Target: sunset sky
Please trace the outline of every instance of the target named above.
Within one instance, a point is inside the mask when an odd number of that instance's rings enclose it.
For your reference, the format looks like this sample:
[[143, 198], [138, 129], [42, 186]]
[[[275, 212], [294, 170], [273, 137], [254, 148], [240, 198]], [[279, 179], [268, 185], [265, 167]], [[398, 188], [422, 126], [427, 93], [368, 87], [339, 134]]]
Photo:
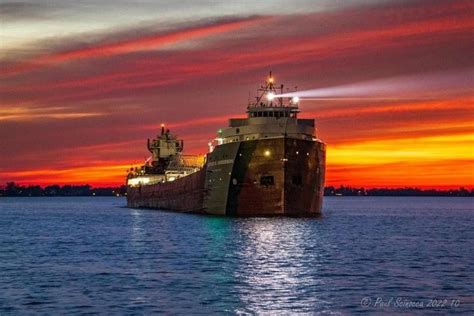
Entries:
[[147, 156], [146, 139], [156, 136], [163, 121], [184, 141], [187, 154], [206, 153], [208, 142], [220, 127], [226, 127], [228, 118], [244, 116], [248, 98], [272, 70], [276, 80], [300, 91], [352, 85], [358, 88], [382, 82], [382, 98], [351, 98], [349, 94], [338, 100], [325, 98], [300, 101], [303, 118], [315, 118], [319, 137], [327, 143], [327, 184], [372, 187], [398, 187], [411, 186], [430, 188], [474, 187], [474, 6], [473, 1], [337, 1], [330, 0], [268, 1], [171, 1], [25, 0], [20, 2], [0, 0], [0, 184], [10, 181], [26, 184], [88, 184], [99, 186], [123, 184], [127, 168], [142, 163]]

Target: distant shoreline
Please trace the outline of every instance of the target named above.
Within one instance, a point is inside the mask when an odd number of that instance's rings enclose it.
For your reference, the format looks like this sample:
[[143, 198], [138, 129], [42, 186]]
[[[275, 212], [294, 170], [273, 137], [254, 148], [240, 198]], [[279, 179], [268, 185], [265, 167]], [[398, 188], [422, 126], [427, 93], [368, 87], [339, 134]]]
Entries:
[[[474, 197], [474, 195], [461, 196], [457, 195], [399, 195], [363, 195], [365, 196], [357, 195], [324, 195], [324, 197], [332, 197], [337, 198], [342, 197], [340, 198], [347, 197], [444, 197], [459, 198]], [[0, 199], [5, 198], [26, 198], [24, 199], [31, 198], [88, 198], [92, 197], [97, 198], [117, 198], [121, 197], [122, 198], [126, 197], [126, 195], [105, 195], [93, 196], [91, 195], [87, 196], [83, 195], [55, 196], [10, 196], [0, 195]]]
[[[42, 187], [38, 185], [23, 186], [10, 182], [5, 185], [0, 187], [0, 197], [53, 197], [108, 196], [126, 196], [126, 186], [94, 188], [89, 185], [53, 185]], [[417, 196], [431, 196], [454, 197], [474, 197], [474, 189], [469, 190], [464, 188], [446, 190], [428, 189], [412, 188], [408, 187], [404, 188], [374, 188], [368, 189], [342, 186], [338, 187], [329, 186], [325, 187], [324, 196]]]

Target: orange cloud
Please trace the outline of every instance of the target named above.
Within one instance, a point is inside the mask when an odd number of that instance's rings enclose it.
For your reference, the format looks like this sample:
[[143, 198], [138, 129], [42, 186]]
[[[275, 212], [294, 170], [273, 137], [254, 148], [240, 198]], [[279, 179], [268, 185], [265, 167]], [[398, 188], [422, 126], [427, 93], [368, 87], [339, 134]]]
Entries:
[[458, 187], [462, 185], [468, 187], [474, 187], [474, 132], [451, 135], [443, 135], [370, 141], [329, 146], [327, 155], [328, 167], [328, 184], [338, 185], [343, 184], [347, 185], [372, 187], [381, 186], [411, 186], [434, 187]]
[[471, 189], [474, 188], [474, 172], [473, 170], [474, 160], [469, 159], [465, 160], [445, 160], [425, 162], [419, 161], [403, 161], [392, 163], [374, 165], [328, 164], [326, 186], [338, 186], [343, 185], [347, 186], [371, 188], [376, 187], [411, 187], [445, 189], [463, 187]]
[[126, 170], [130, 168], [130, 164], [119, 164], [115, 163], [83, 167], [52, 169], [43, 169], [24, 171], [7, 172], [2, 175], [5, 179], [10, 179], [22, 184], [36, 184], [44, 186], [45, 185], [58, 184], [89, 184], [93, 186], [98, 186], [121, 185], [125, 183]]
[[89, 117], [94, 117], [104, 115], [104, 113], [98, 112], [71, 111], [64, 107], [41, 107], [33, 108], [25, 106], [15, 106], [11, 107], [0, 109], [0, 121], [29, 121], [34, 120], [55, 119], [59, 120], [70, 119], [77, 119]]

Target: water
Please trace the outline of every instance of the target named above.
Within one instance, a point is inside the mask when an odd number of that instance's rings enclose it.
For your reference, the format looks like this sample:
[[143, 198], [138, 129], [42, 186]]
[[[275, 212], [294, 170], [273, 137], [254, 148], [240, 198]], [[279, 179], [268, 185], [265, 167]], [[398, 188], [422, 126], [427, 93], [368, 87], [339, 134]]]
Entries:
[[39, 313], [43, 314], [98, 313], [113, 314], [188, 313], [328, 313], [339, 314], [368, 313], [474, 313], [474, 198], [329, 197], [325, 199], [324, 216], [318, 219], [276, 218], [261, 218], [245, 219], [179, 214], [159, 211], [122, 208], [126, 201], [120, 198], [0, 198], [0, 314]]

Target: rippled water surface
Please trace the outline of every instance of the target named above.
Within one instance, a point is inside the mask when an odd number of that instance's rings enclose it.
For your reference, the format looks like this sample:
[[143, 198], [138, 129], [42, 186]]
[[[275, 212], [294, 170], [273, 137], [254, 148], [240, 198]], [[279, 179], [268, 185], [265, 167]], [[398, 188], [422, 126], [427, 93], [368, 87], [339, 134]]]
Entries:
[[247, 313], [270, 312], [283, 313], [300, 312], [346, 314], [371, 312], [376, 313], [474, 313], [474, 198], [330, 197], [325, 200], [323, 217], [318, 219], [282, 218], [259, 218], [243, 219], [181, 214], [159, 211], [124, 208], [125, 200], [120, 198], [0, 198], [0, 314], [40, 313], [45, 314], [71, 313], [140, 314], [157, 312], [172, 313]]

